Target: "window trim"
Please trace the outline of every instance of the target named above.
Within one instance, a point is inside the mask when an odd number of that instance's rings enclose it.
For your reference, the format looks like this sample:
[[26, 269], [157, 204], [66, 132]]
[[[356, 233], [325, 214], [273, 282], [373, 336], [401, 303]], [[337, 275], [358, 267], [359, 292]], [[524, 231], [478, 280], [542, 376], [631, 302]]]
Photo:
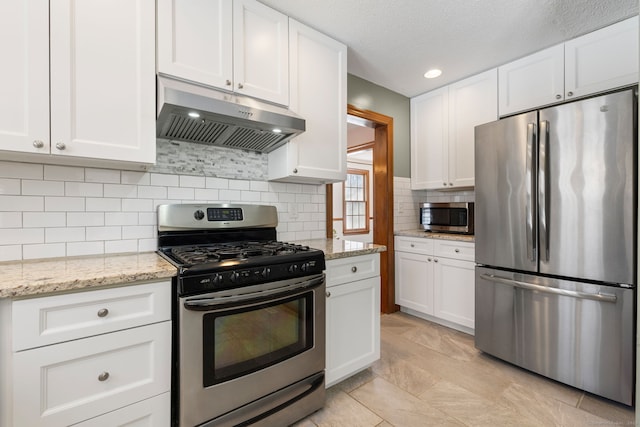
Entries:
[[347, 205], [346, 196], [346, 179], [343, 183], [342, 190], [343, 219], [342, 224], [342, 235], [350, 235], [369, 234], [370, 230], [370, 223], [369, 206], [370, 202], [369, 189], [370, 184], [369, 177], [369, 171], [365, 169], [347, 169], [347, 175], [363, 175], [364, 186], [365, 220], [365, 228], [347, 229], [347, 214], [346, 203]]

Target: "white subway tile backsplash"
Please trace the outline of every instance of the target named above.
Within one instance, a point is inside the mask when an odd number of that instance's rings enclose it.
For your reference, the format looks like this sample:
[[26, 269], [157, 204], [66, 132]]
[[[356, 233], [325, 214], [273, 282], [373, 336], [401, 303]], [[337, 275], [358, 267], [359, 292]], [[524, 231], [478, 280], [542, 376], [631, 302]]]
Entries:
[[179, 178], [179, 187], [198, 188], [205, 188], [206, 184], [206, 180], [204, 176], [196, 176], [181, 175]]
[[86, 199], [86, 212], [118, 212], [122, 210], [122, 203], [121, 199], [115, 198], [95, 198], [91, 197]]
[[249, 190], [250, 188], [250, 181], [244, 180], [230, 180], [229, 183], [229, 187], [227, 187], [231, 190]]
[[47, 258], [64, 257], [66, 254], [66, 245], [63, 243], [52, 243], [48, 244], [37, 244], [33, 245], [29, 244], [23, 246], [23, 259], [32, 259]]
[[146, 172], [126, 171], [121, 171], [121, 183], [124, 184], [147, 185], [150, 185], [150, 174]]
[[153, 210], [153, 201], [146, 199], [122, 199], [122, 212], [147, 212]]
[[167, 199], [167, 187], [155, 186], [138, 186], [138, 198], [145, 199]]
[[104, 184], [104, 197], [138, 198], [138, 186], [130, 184]]
[[155, 212], [145, 212], [143, 213], [139, 213], [138, 216], [138, 225], [152, 225], [156, 226], [157, 224], [157, 216]]
[[241, 201], [244, 202], [260, 202], [261, 198], [261, 193], [256, 191], [241, 191]]
[[65, 191], [64, 182], [58, 181], [25, 180], [22, 180], [21, 194], [24, 195], [57, 196], [65, 196]]
[[66, 227], [66, 213], [62, 212], [23, 212], [23, 227], [27, 228], [42, 227]]
[[70, 242], [76, 242], [85, 240], [85, 227], [55, 227], [51, 228], [45, 228], [45, 243]]
[[233, 202], [240, 201], [241, 199], [241, 191], [237, 190], [220, 190], [219, 193], [220, 200], [224, 202]]
[[108, 226], [117, 225], [121, 226], [126, 225], [138, 225], [139, 213], [135, 212], [120, 212], [116, 213], [105, 213], [105, 225]]
[[40, 196], [0, 195], [0, 212], [19, 211], [23, 212], [28, 211], [41, 211], [45, 210], [45, 199]]
[[19, 179], [8, 178], [0, 179], [0, 194], [9, 195], [17, 195], [21, 194], [21, 187]]
[[23, 214], [20, 212], [0, 212], [0, 228], [21, 228], [23, 225]]
[[148, 225], [142, 225], [138, 226], [122, 226], [122, 239], [145, 239], [152, 238], [156, 236], [156, 228], [152, 226]]
[[194, 200], [194, 188], [190, 188], [168, 187], [167, 190], [167, 196], [169, 199], [184, 200]]
[[157, 238], [152, 238], [150, 239], [138, 239], [138, 252], [152, 252], [157, 250], [158, 245]]
[[0, 245], [30, 244], [35, 243], [45, 243], [44, 234], [44, 228], [9, 228], [7, 229], [3, 229], [0, 233]]
[[179, 176], [177, 175], [160, 174], [156, 173], [150, 173], [150, 182], [151, 186], [161, 186], [168, 187], [172, 186], [177, 187], [179, 186]]
[[227, 189], [229, 188], [229, 181], [230, 180], [226, 179], [211, 177], [206, 177], [206, 188]]
[[7, 261], [18, 260], [22, 259], [22, 251], [23, 245], [17, 245], [0, 245], [0, 261]]
[[45, 211], [67, 212], [74, 211], [72, 212], [85, 211], [85, 199], [81, 197], [59, 197], [49, 196], [45, 198]]
[[72, 243], [67, 243], [66, 248], [67, 256], [77, 256], [96, 255], [104, 253], [104, 242], [76, 242]]
[[100, 169], [87, 168], [85, 171], [85, 182], [110, 183], [115, 183], [117, 184], [121, 182], [121, 171], [117, 170], [109, 169]]
[[81, 182], [85, 180], [85, 169], [80, 167], [64, 166], [48, 165], [44, 165], [44, 180], [47, 181], [51, 180], [56, 181], [79, 181]]
[[86, 227], [86, 241], [111, 240], [122, 240], [122, 227], [116, 226], [108, 226], [104, 227]]
[[65, 196], [90, 197], [103, 197], [103, 184], [99, 183], [70, 182], [65, 182]]
[[269, 191], [269, 185], [267, 181], [250, 181], [250, 190], [255, 191], [261, 192], [265, 192]]
[[5, 178], [30, 179], [43, 179], [43, 165], [39, 164], [21, 163], [2, 161], [0, 161], [0, 177]]
[[214, 201], [219, 200], [219, 190], [215, 189], [195, 189], [194, 194], [194, 200], [210, 201]]
[[113, 253], [117, 253], [138, 252], [138, 240], [133, 239], [131, 240], [124, 240], [104, 241], [104, 249], [107, 254]]
[[71, 227], [78, 226], [104, 226], [104, 212], [68, 212], [67, 215], [67, 225]]

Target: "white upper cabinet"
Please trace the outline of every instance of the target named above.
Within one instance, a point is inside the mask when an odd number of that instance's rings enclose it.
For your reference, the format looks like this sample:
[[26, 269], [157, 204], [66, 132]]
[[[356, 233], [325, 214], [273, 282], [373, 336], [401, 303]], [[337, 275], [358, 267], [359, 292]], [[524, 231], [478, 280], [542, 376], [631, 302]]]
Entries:
[[497, 70], [493, 69], [445, 87], [411, 99], [411, 188], [415, 190], [420, 189], [450, 189], [474, 186], [474, 145], [475, 141], [474, 130], [475, 126], [497, 119]]
[[342, 182], [346, 177], [346, 112], [347, 50], [346, 46], [294, 20], [290, 20], [289, 29], [291, 100], [290, 109], [305, 119], [306, 131], [283, 146], [269, 153], [269, 179], [292, 182]]
[[632, 84], [638, 82], [639, 26], [638, 16], [621, 22], [572, 40], [565, 43], [565, 94], [567, 99], [586, 95]]
[[222, 89], [284, 105], [289, 105], [289, 72], [288, 17], [254, 0], [158, 0], [158, 73]]
[[0, 49], [3, 53], [2, 77], [0, 83], [0, 149], [24, 152], [49, 153], [49, 19], [49, 10], [47, 2], [34, 0], [0, 2]]
[[[155, 4], [153, 0], [76, 1], [62, 0], [50, 2], [23, 0], [1, 3], [0, 8], [0, 31], [4, 53], [3, 78], [0, 87], [3, 95], [0, 99], [0, 150], [6, 150], [7, 158], [54, 163], [71, 163], [65, 157], [142, 164], [155, 163]], [[22, 153], [40, 153], [48, 156], [15, 157]]]
[[233, 77], [233, 25], [232, 20], [233, 2], [229, 0], [157, 0], [158, 41], [157, 48], [158, 69], [160, 73], [207, 85], [231, 90]]
[[552, 47], [504, 65], [498, 68], [499, 78], [499, 112], [501, 116], [531, 109], [540, 106], [554, 103], [564, 99], [564, 48], [562, 44]]
[[638, 83], [638, 16], [626, 20], [525, 57], [499, 67], [499, 114], [503, 116], [534, 109], [555, 103]]

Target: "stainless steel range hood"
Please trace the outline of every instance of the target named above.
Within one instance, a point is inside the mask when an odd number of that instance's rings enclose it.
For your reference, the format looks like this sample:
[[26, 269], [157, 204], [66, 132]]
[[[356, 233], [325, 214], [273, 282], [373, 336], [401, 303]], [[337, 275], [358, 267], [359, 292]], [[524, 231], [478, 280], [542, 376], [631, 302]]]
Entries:
[[157, 138], [200, 143], [230, 148], [238, 148], [264, 152], [272, 151], [293, 137], [305, 131], [305, 120], [285, 108], [261, 102], [249, 97], [226, 93], [169, 78], [158, 76], [157, 99], [157, 120], [156, 124]]

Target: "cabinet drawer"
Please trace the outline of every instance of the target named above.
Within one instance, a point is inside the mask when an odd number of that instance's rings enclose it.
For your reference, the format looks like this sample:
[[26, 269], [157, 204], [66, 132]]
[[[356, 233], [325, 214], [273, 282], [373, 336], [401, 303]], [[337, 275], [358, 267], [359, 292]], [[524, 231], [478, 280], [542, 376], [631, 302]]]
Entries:
[[170, 390], [171, 322], [167, 321], [155, 324], [20, 352], [14, 354], [13, 382], [14, 386], [14, 426], [68, 426], [154, 396]]
[[326, 286], [329, 287], [345, 283], [372, 277], [379, 276], [380, 272], [379, 267], [379, 254], [364, 255], [330, 260], [326, 262]]
[[395, 237], [395, 250], [398, 251], [410, 252], [420, 254], [424, 254], [433, 255], [434, 247], [434, 240], [429, 238], [421, 238], [399, 237]]
[[171, 412], [170, 391], [160, 395], [128, 406], [109, 413], [75, 425], [74, 427], [126, 427], [140, 426], [169, 427]]
[[13, 350], [18, 351], [124, 329], [171, 319], [171, 286], [169, 281], [137, 285], [14, 301], [12, 305]]
[[456, 241], [435, 241], [434, 254], [435, 256], [470, 261], [475, 261], [475, 243]]

